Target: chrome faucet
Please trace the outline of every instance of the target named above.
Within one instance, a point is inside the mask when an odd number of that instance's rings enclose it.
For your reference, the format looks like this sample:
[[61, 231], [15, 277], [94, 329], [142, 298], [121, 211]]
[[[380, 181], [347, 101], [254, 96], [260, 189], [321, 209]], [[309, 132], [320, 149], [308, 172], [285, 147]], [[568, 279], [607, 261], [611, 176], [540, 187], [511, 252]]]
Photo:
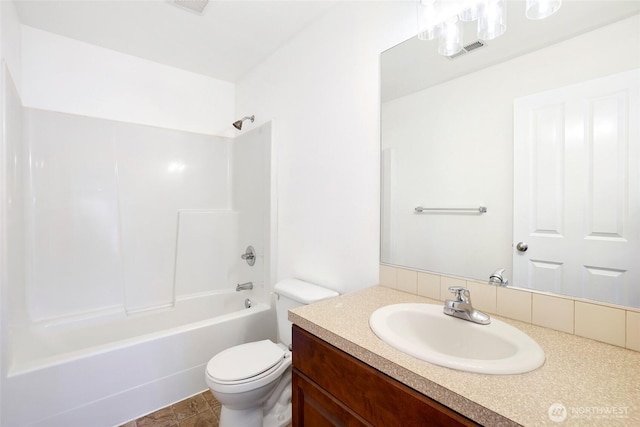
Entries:
[[245, 253], [241, 255], [241, 259], [245, 260], [249, 266], [253, 266], [254, 265], [256, 260], [256, 255], [255, 250], [251, 245], [246, 248], [246, 249]]
[[508, 282], [509, 281], [504, 278], [504, 274], [505, 268], [501, 268], [497, 270], [490, 276], [489, 280], [489, 284], [494, 284], [502, 286], [508, 286]]
[[465, 320], [484, 325], [489, 324], [491, 321], [490, 316], [473, 308], [471, 303], [470, 292], [467, 288], [459, 286], [449, 287], [449, 291], [455, 295], [455, 300], [445, 300], [445, 304], [443, 310], [445, 314]]
[[236, 289], [236, 291], [246, 290], [250, 290], [253, 289], [253, 283], [251, 282], [245, 282], [247, 283], [237, 284]]

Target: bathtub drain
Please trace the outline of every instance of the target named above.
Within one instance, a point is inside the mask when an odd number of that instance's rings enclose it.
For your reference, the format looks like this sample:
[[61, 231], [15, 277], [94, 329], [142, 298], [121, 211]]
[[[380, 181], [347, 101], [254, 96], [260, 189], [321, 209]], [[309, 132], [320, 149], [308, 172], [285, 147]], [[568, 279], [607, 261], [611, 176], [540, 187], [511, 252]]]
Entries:
[[245, 307], [245, 308], [249, 308], [253, 305], [252, 304], [251, 300], [247, 298], [244, 303]]

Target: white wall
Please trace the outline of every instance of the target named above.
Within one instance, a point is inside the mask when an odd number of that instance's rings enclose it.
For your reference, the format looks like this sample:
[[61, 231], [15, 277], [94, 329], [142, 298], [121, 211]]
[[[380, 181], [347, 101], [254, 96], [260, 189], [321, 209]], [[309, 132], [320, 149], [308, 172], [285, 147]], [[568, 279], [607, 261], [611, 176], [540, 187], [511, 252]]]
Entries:
[[237, 114], [255, 114], [258, 122], [276, 119], [274, 127], [278, 194], [278, 245], [277, 278], [299, 277], [345, 292], [377, 284], [379, 255], [379, 58], [379, 53], [416, 33], [415, 4], [411, 2], [350, 2], [338, 5], [237, 83]]
[[234, 84], [160, 64], [22, 25], [22, 96], [24, 105], [28, 107], [188, 131], [213, 135], [233, 136], [232, 123], [235, 119], [235, 89]]
[[[507, 268], [506, 277], [512, 278], [513, 134], [513, 103], [515, 98], [632, 69], [640, 65], [640, 15], [625, 20], [410, 95], [385, 103], [382, 111], [383, 133], [383, 148], [393, 148], [395, 169], [392, 173], [393, 209], [390, 225], [394, 241], [385, 241], [391, 255], [381, 260], [388, 263], [485, 280], [498, 268]], [[413, 214], [414, 206], [447, 207], [475, 206], [484, 203], [489, 210], [485, 215]]]

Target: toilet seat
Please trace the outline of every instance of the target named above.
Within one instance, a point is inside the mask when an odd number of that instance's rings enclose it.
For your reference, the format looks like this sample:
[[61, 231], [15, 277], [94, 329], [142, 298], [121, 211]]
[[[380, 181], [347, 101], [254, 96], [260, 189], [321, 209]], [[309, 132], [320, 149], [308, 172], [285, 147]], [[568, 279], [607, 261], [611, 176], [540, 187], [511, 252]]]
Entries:
[[254, 381], [269, 375], [278, 369], [280, 365], [284, 362], [286, 355], [284, 349], [276, 344], [269, 340], [260, 341], [248, 343], [233, 347], [223, 351], [215, 356], [208, 362], [206, 370], [209, 378], [217, 383], [229, 385], [238, 384]]
[[266, 340], [241, 345], [225, 350], [212, 358], [207, 364], [205, 378], [207, 384], [212, 391], [220, 396], [221, 394], [234, 395], [245, 393], [258, 393], [265, 387], [275, 387], [285, 371], [292, 368], [292, 353], [283, 345]]

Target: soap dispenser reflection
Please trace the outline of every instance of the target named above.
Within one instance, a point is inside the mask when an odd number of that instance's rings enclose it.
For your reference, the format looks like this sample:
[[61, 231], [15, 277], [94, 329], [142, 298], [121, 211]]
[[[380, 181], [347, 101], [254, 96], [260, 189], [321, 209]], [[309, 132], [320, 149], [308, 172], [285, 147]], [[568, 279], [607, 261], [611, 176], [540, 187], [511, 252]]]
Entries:
[[508, 286], [508, 280], [507, 280], [503, 277], [505, 269], [503, 268], [497, 270], [491, 275], [489, 279], [489, 283], [492, 284], [503, 286]]

